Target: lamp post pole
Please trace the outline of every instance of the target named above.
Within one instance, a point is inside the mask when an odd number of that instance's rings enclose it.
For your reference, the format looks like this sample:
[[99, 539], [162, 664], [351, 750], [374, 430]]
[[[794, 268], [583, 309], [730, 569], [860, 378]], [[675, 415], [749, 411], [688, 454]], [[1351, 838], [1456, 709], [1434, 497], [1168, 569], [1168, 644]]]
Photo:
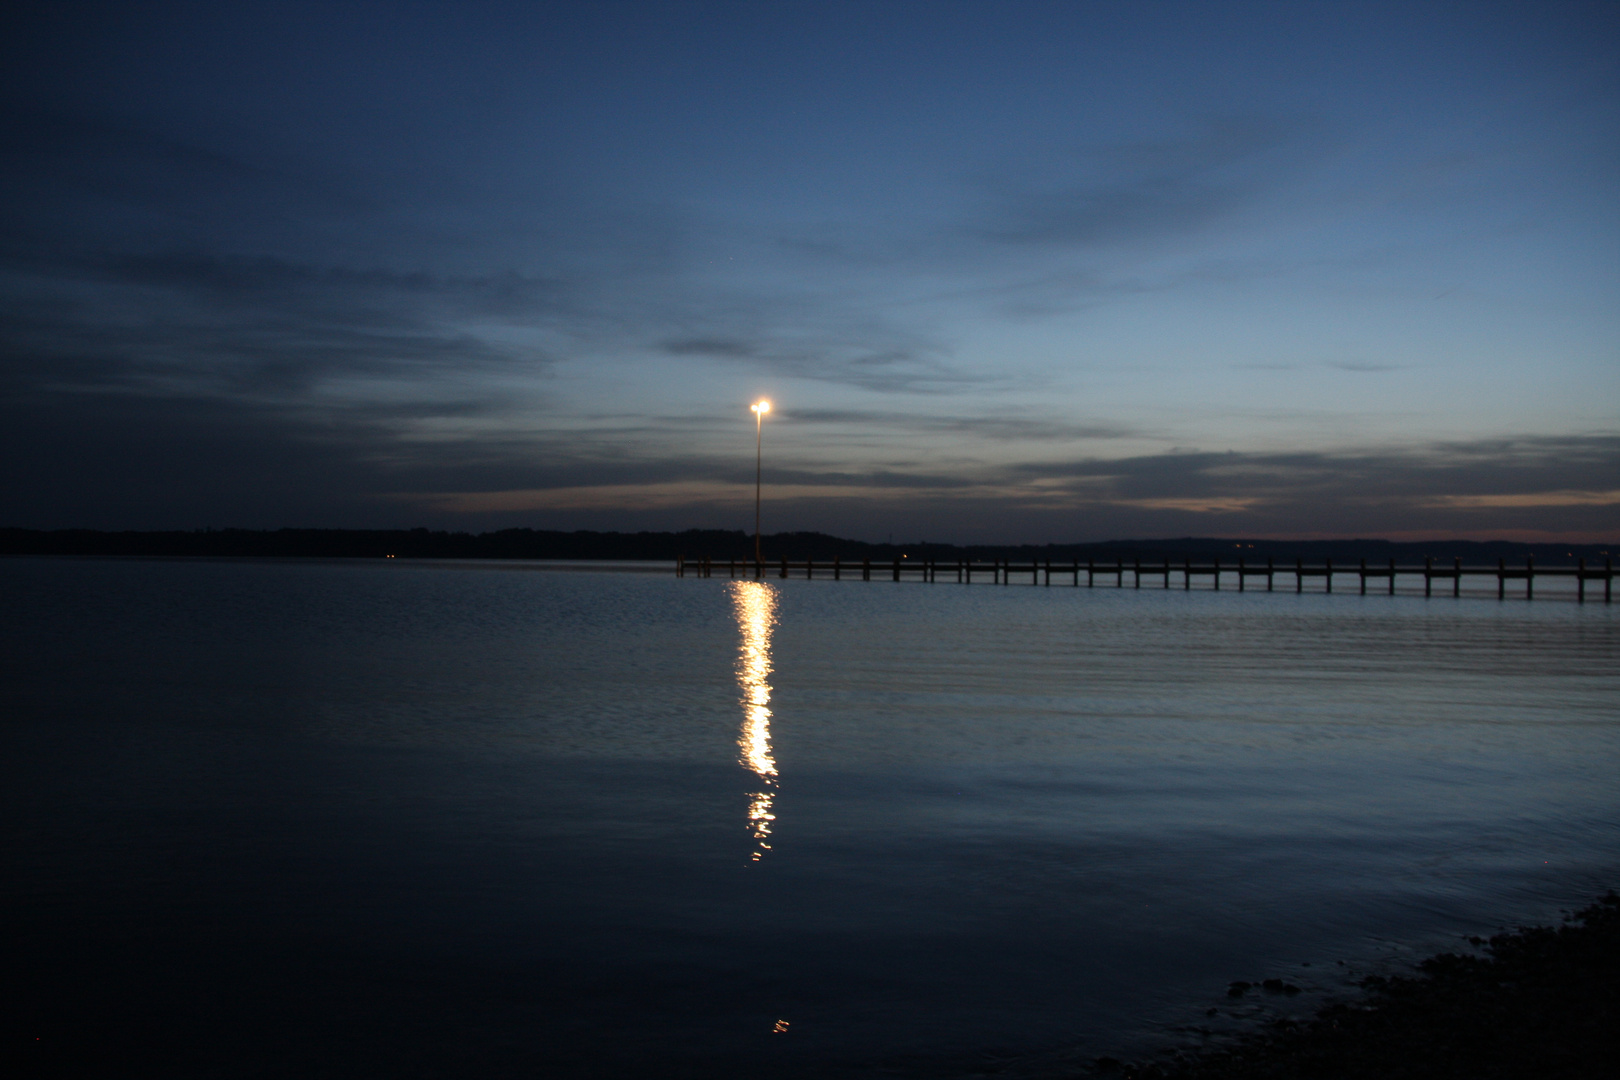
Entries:
[[751, 406], [756, 415], [756, 514], [755, 551], [756, 567], [762, 565], [761, 539], [762, 445], [762, 427], [763, 417], [770, 409], [770, 401], [762, 400]]

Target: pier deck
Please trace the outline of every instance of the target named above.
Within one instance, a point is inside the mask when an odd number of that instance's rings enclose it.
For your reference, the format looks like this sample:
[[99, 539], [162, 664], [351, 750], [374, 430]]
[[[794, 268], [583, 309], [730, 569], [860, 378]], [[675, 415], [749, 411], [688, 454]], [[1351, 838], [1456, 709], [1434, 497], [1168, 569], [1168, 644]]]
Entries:
[[1425, 596], [1432, 596], [1435, 582], [1450, 582], [1452, 595], [1459, 596], [1464, 577], [1495, 579], [1499, 598], [1506, 597], [1508, 581], [1523, 581], [1525, 598], [1533, 598], [1536, 578], [1574, 578], [1578, 601], [1586, 601], [1588, 582], [1601, 582], [1603, 603], [1612, 602], [1613, 559], [1605, 559], [1602, 568], [1589, 567], [1583, 558], [1577, 566], [1537, 567], [1530, 558], [1523, 565], [1463, 566], [1459, 558], [1447, 566], [1428, 559], [1421, 565], [1372, 564], [1335, 565], [1331, 559], [1311, 566], [1298, 559], [1292, 565], [1268, 559], [1264, 565], [1239, 559], [1236, 563], [1179, 561], [1095, 561], [938, 560], [898, 558], [891, 561], [793, 560], [720, 560], [682, 557], [677, 560], [676, 576], [748, 578], [788, 577], [932, 582], [945, 581], [968, 584], [978, 581], [1007, 585], [1015, 582], [1051, 586], [1055, 575], [1062, 585], [1095, 587], [1099, 578], [1121, 589], [1128, 579], [1139, 590], [1145, 577], [1169, 590], [1178, 579], [1184, 589], [1191, 589], [1194, 578], [1209, 578], [1217, 591], [1225, 581], [1235, 581], [1238, 591], [1245, 591], [1252, 579], [1264, 579], [1266, 591], [1274, 591], [1277, 577], [1291, 578], [1297, 592], [1303, 592], [1307, 579], [1322, 578], [1326, 592], [1332, 593], [1336, 576], [1356, 578], [1361, 595], [1366, 593], [1369, 581], [1387, 581], [1388, 592], [1394, 595], [1397, 577], [1422, 579]]

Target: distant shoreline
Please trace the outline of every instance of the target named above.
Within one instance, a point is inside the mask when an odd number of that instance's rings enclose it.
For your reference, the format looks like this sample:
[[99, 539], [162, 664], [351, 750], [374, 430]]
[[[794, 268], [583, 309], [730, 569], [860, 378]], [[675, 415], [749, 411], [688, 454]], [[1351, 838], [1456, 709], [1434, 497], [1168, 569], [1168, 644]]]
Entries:
[[[614, 562], [674, 560], [678, 558], [749, 559], [753, 554], [753, 536], [740, 530], [697, 530], [635, 533], [509, 529], [481, 533], [411, 530], [287, 529], [268, 530], [224, 529], [153, 531], [47, 530], [5, 528], [0, 529], [0, 555], [268, 558], [538, 560]], [[1620, 556], [1620, 544], [1564, 544], [1453, 540], [1412, 542], [1360, 539], [1289, 541], [1222, 538], [1135, 539], [1090, 543], [1022, 545], [915, 543], [870, 543], [811, 532], [770, 534], [762, 539], [766, 559], [887, 560], [902, 557], [935, 559], [1100, 560], [1222, 559], [1336, 561], [1421, 563], [1425, 558], [1491, 565], [1500, 559], [1521, 563], [1528, 557], [1549, 568]]]

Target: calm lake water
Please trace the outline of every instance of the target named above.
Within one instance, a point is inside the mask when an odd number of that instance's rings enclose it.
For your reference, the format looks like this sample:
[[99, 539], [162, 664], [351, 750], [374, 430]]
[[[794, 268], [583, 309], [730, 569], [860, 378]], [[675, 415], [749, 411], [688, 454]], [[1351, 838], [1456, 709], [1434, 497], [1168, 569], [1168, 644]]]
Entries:
[[[0, 560], [0, 625], [5, 699], [0, 777], [8, 1038], [45, 1066], [157, 1067], [174, 1076], [929, 1077], [1006, 1066], [1031, 1071], [1197, 1039], [1267, 1009], [1304, 1012], [1358, 971], [1380, 970], [1508, 924], [1551, 921], [1620, 883], [1620, 620], [1613, 606], [1538, 600], [1265, 592], [705, 579], [493, 564]], [[1271, 976], [1305, 988], [1299, 999], [1226, 999], [1227, 982]]]

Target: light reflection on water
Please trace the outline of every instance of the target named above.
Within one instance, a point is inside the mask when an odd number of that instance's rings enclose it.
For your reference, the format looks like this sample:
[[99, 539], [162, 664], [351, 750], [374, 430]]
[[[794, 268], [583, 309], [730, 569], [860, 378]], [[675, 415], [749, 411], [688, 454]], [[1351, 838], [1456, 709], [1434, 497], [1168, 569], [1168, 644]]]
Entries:
[[[1590, 602], [1413, 596], [765, 582], [356, 564], [114, 562], [0, 559], [0, 670], [8, 692], [0, 737], [0, 810], [15, 827], [0, 848], [9, 929], [21, 952], [0, 974], [36, 1014], [79, 1030], [128, 1024], [126, 1002], [152, 1002], [144, 1070], [184, 1044], [225, 1076], [245, 1048], [274, 1060], [266, 1075], [307, 1075], [307, 1054], [377, 1062], [350, 1075], [860, 1079], [974, 1072], [981, 1052], [1130, 1053], [1162, 1043], [1165, 1025], [1230, 1023], [1229, 980], [1281, 976], [1314, 995], [1338, 992], [1347, 970], [1458, 947], [1458, 935], [1551, 920], [1620, 880], [1620, 609]], [[283, 1049], [285, 1003], [305, 999], [332, 1036]], [[469, 1068], [467, 1032], [489, 1033], [487, 1057]]]
[[777, 783], [777, 770], [771, 747], [770, 710], [771, 637], [776, 623], [776, 594], [770, 585], [763, 582], [738, 581], [730, 584], [733, 607], [740, 634], [739, 652], [736, 673], [744, 716], [738, 742], [741, 753], [740, 763], [758, 777], [760, 790], [750, 794], [748, 826], [757, 845], [751, 858], [757, 862], [771, 848], [770, 838], [775, 817], [773, 810], [774, 789]]

